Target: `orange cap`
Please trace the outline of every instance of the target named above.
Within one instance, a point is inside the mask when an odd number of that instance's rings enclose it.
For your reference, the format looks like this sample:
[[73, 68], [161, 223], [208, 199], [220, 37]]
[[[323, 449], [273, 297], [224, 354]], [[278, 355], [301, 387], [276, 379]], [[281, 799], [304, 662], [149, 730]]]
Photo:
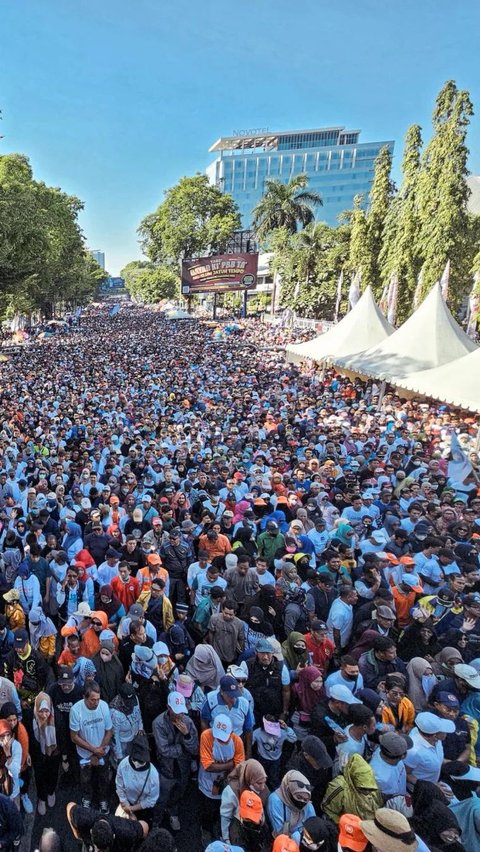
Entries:
[[339, 826], [339, 844], [346, 847], [354, 852], [363, 852], [369, 842], [361, 830], [361, 819], [357, 815], [351, 814], [344, 814], [340, 817]]
[[283, 834], [277, 836], [273, 845], [272, 852], [299, 852], [299, 847], [297, 843], [287, 835]]
[[239, 811], [241, 820], [247, 820], [258, 825], [262, 822], [263, 814], [263, 806], [260, 797], [254, 792], [249, 790], [245, 790], [240, 797]]

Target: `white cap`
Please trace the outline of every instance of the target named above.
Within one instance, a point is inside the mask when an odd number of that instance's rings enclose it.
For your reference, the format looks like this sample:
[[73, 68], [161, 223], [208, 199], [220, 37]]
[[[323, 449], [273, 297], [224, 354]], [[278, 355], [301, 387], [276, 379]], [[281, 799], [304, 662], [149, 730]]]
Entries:
[[416, 715], [415, 723], [418, 729], [423, 733], [430, 735], [436, 733], [443, 733], [447, 734], [455, 732], [455, 725], [453, 721], [442, 718], [431, 712], [422, 712]]
[[334, 684], [329, 688], [328, 693], [329, 697], [335, 700], [343, 702], [350, 705], [355, 704], [359, 704], [363, 702], [356, 698], [348, 687], [342, 684]]
[[168, 700], [168, 705], [174, 714], [179, 715], [187, 712], [186, 704], [184, 696], [178, 692], [174, 691], [169, 693]]
[[232, 723], [229, 717], [225, 714], [218, 714], [213, 721], [212, 727], [213, 737], [223, 742], [227, 742], [232, 732]]

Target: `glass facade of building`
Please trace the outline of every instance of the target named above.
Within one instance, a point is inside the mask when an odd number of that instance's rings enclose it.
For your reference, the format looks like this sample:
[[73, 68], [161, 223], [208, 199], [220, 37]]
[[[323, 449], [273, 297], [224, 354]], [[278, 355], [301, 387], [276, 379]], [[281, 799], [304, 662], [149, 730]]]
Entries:
[[233, 196], [241, 212], [243, 229], [251, 227], [252, 211], [263, 195], [266, 178], [274, 178], [286, 183], [295, 175], [305, 172], [309, 178], [308, 189], [320, 193], [324, 205], [316, 210], [316, 218], [331, 225], [337, 225], [339, 214], [353, 207], [353, 200], [356, 194], [363, 195], [363, 205], [366, 209], [374, 172], [375, 160], [381, 148], [386, 145], [393, 153], [394, 141], [367, 143], [358, 143], [359, 131], [347, 131], [343, 128], [268, 134], [257, 140], [253, 136], [245, 140], [240, 137], [219, 140], [210, 150], [220, 153], [207, 169], [207, 174], [211, 183]]

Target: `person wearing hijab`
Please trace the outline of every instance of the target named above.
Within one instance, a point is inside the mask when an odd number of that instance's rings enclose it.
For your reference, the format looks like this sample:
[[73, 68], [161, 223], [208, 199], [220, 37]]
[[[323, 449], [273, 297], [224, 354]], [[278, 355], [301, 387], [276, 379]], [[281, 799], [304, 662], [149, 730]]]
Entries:
[[325, 697], [325, 692], [323, 686], [323, 677], [316, 666], [307, 666], [299, 670], [297, 682], [292, 685], [292, 692], [295, 708], [298, 712], [298, 726], [294, 726], [295, 732], [300, 739], [307, 735], [311, 724], [311, 715], [316, 705], [321, 699]]
[[408, 696], [414, 707], [417, 713], [427, 709], [429, 696], [433, 688], [438, 681], [434, 674], [431, 663], [419, 657], [414, 657], [408, 664], [407, 668], [408, 678]]
[[414, 657], [433, 657], [439, 652], [439, 644], [436, 635], [434, 625], [430, 618], [422, 622], [415, 620], [407, 626], [398, 643], [398, 655], [403, 661], [408, 662]]
[[392, 726], [392, 729], [408, 735], [414, 726], [415, 714], [415, 709], [411, 700], [405, 696], [406, 686], [406, 677], [400, 673], [391, 673], [386, 676], [385, 681], [385, 698], [381, 718], [383, 724]]
[[383, 799], [372, 769], [368, 763], [358, 754], [352, 754], [349, 759], [341, 774], [337, 775], [329, 784], [322, 805], [322, 809], [325, 815], [338, 824], [340, 817], [343, 813], [355, 814], [363, 819], [373, 819], [376, 811], [383, 803]]
[[46, 615], [40, 606], [32, 608], [29, 615], [30, 644], [32, 648], [40, 653], [45, 659], [47, 663], [52, 662], [55, 656], [55, 649], [57, 630], [51, 619]]
[[99, 593], [97, 597], [96, 604], [97, 611], [102, 611], [106, 613], [108, 621], [108, 628], [116, 632], [123, 617], [127, 614], [123, 605], [114, 594], [111, 585], [107, 584], [100, 587]]
[[92, 661], [96, 670], [96, 680], [100, 687], [101, 693], [101, 699], [109, 703], [113, 700], [118, 693], [121, 685], [124, 680], [124, 674], [123, 667], [115, 651], [113, 639], [108, 638], [108, 631], [105, 631], [106, 637], [100, 639], [100, 651], [93, 657]]
[[331, 537], [332, 542], [337, 542], [345, 545], [348, 547], [355, 547], [355, 532], [352, 526], [347, 523], [341, 522], [337, 527], [332, 530]]
[[4, 719], [9, 723], [13, 736], [21, 746], [21, 769], [20, 773], [21, 789], [21, 802], [26, 813], [33, 813], [33, 806], [28, 795], [28, 790], [32, 772], [29, 751], [29, 736], [25, 725], [20, 721], [18, 716], [19, 712], [14, 703], [7, 700], [0, 708], [0, 719]]
[[308, 654], [304, 635], [300, 632], [292, 631], [287, 638], [282, 644], [282, 651], [285, 662], [291, 671], [295, 672], [299, 671], [300, 667], [305, 667], [308, 662]]
[[305, 820], [299, 846], [299, 852], [329, 852], [337, 852], [337, 831], [332, 823], [328, 820], [315, 816]]
[[460, 841], [461, 832], [459, 824], [452, 810], [446, 797], [437, 785], [428, 781], [418, 780], [414, 786], [412, 793], [413, 815], [409, 822], [416, 833], [427, 845], [431, 852], [440, 852], [444, 850], [451, 852], [464, 852], [465, 848]]
[[452, 678], [454, 675], [454, 666], [458, 664], [462, 664], [464, 661], [459, 649], [452, 646], [445, 646], [440, 652], [435, 655], [435, 659], [432, 665], [433, 671], [439, 680], [443, 679]]
[[176, 622], [166, 631], [161, 633], [159, 639], [167, 645], [170, 657], [180, 671], [183, 671], [188, 660], [192, 655], [195, 649], [195, 645], [190, 635], [182, 622]]
[[75, 560], [76, 555], [83, 549], [82, 531], [81, 526], [73, 521], [66, 521], [66, 531], [61, 543], [61, 549], [67, 553], [69, 563]]
[[95, 680], [96, 673], [96, 669], [93, 661], [85, 657], [79, 657], [73, 667], [73, 672], [75, 680], [75, 685], [83, 690], [87, 682]]
[[259, 796], [264, 805], [268, 797], [267, 778], [266, 773], [260, 762], [254, 759], [248, 759], [237, 765], [227, 777], [227, 784], [222, 793], [220, 808], [221, 830], [221, 835], [224, 841], [241, 844], [240, 822], [240, 799], [243, 791], [251, 791]]
[[270, 639], [274, 634], [273, 627], [271, 623], [264, 618], [264, 614], [261, 608], [256, 606], [251, 606], [246, 617], [244, 633], [245, 637], [245, 649], [241, 656], [242, 659], [247, 659], [254, 655], [257, 642], [262, 639]]
[[194, 653], [186, 665], [185, 672], [190, 675], [199, 686], [206, 692], [213, 690], [218, 688], [221, 679], [225, 673], [222, 664], [218, 655], [212, 647], [205, 644], [197, 646]]
[[234, 537], [232, 547], [232, 552], [236, 553], [243, 552], [247, 553], [251, 560], [255, 559], [257, 552], [257, 545], [254, 537], [252, 528], [249, 526], [247, 527], [240, 527], [237, 531]]
[[118, 693], [110, 703], [110, 709], [113, 726], [113, 737], [112, 750], [114, 758], [119, 762], [128, 755], [130, 745], [136, 736], [143, 728], [143, 723], [139, 703], [134, 689], [132, 685], [128, 683], [122, 683], [119, 688]]
[[122, 812], [117, 815], [144, 821], [151, 827], [153, 817], [153, 810], [158, 800], [160, 793], [159, 775], [156, 767], [151, 764], [149, 747], [147, 738], [144, 733], [138, 733], [132, 742], [129, 756], [122, 759], [118, 765], [115, 782], [117, 794]]
[[47, 802], [49, 808], [54, 808], [56, 801], [55, 791], [57, 784], [61, 755], [57, 744], [55, 722], [53, 705], [50, 696], [44, 692], [40, 692], [35, 699], [33, 713], [32, 737], [30, 739], [30, 751], [35, 779], [38, 801], [37, 809], [39, 814], [43, 816], [46, 812]]
[[267, 806], [267, 810], [274, 838], [280, 834], [286, 834], [299, 843], [306, 819], [316, 816], [311, 800], [311, 785], [308, 779], [301, 773], [295, 770], [290, 770], [284, 776], [279, 788], [269, 795]]

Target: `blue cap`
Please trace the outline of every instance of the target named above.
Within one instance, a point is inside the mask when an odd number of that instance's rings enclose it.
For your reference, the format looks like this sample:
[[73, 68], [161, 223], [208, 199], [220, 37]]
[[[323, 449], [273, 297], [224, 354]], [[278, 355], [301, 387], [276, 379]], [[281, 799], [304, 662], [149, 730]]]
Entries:
[[260, 639], [255, 646], [255, 651], [259, 653], [272, 653], [273, 655], [274, 650], [271, 644], [265, 639]]

